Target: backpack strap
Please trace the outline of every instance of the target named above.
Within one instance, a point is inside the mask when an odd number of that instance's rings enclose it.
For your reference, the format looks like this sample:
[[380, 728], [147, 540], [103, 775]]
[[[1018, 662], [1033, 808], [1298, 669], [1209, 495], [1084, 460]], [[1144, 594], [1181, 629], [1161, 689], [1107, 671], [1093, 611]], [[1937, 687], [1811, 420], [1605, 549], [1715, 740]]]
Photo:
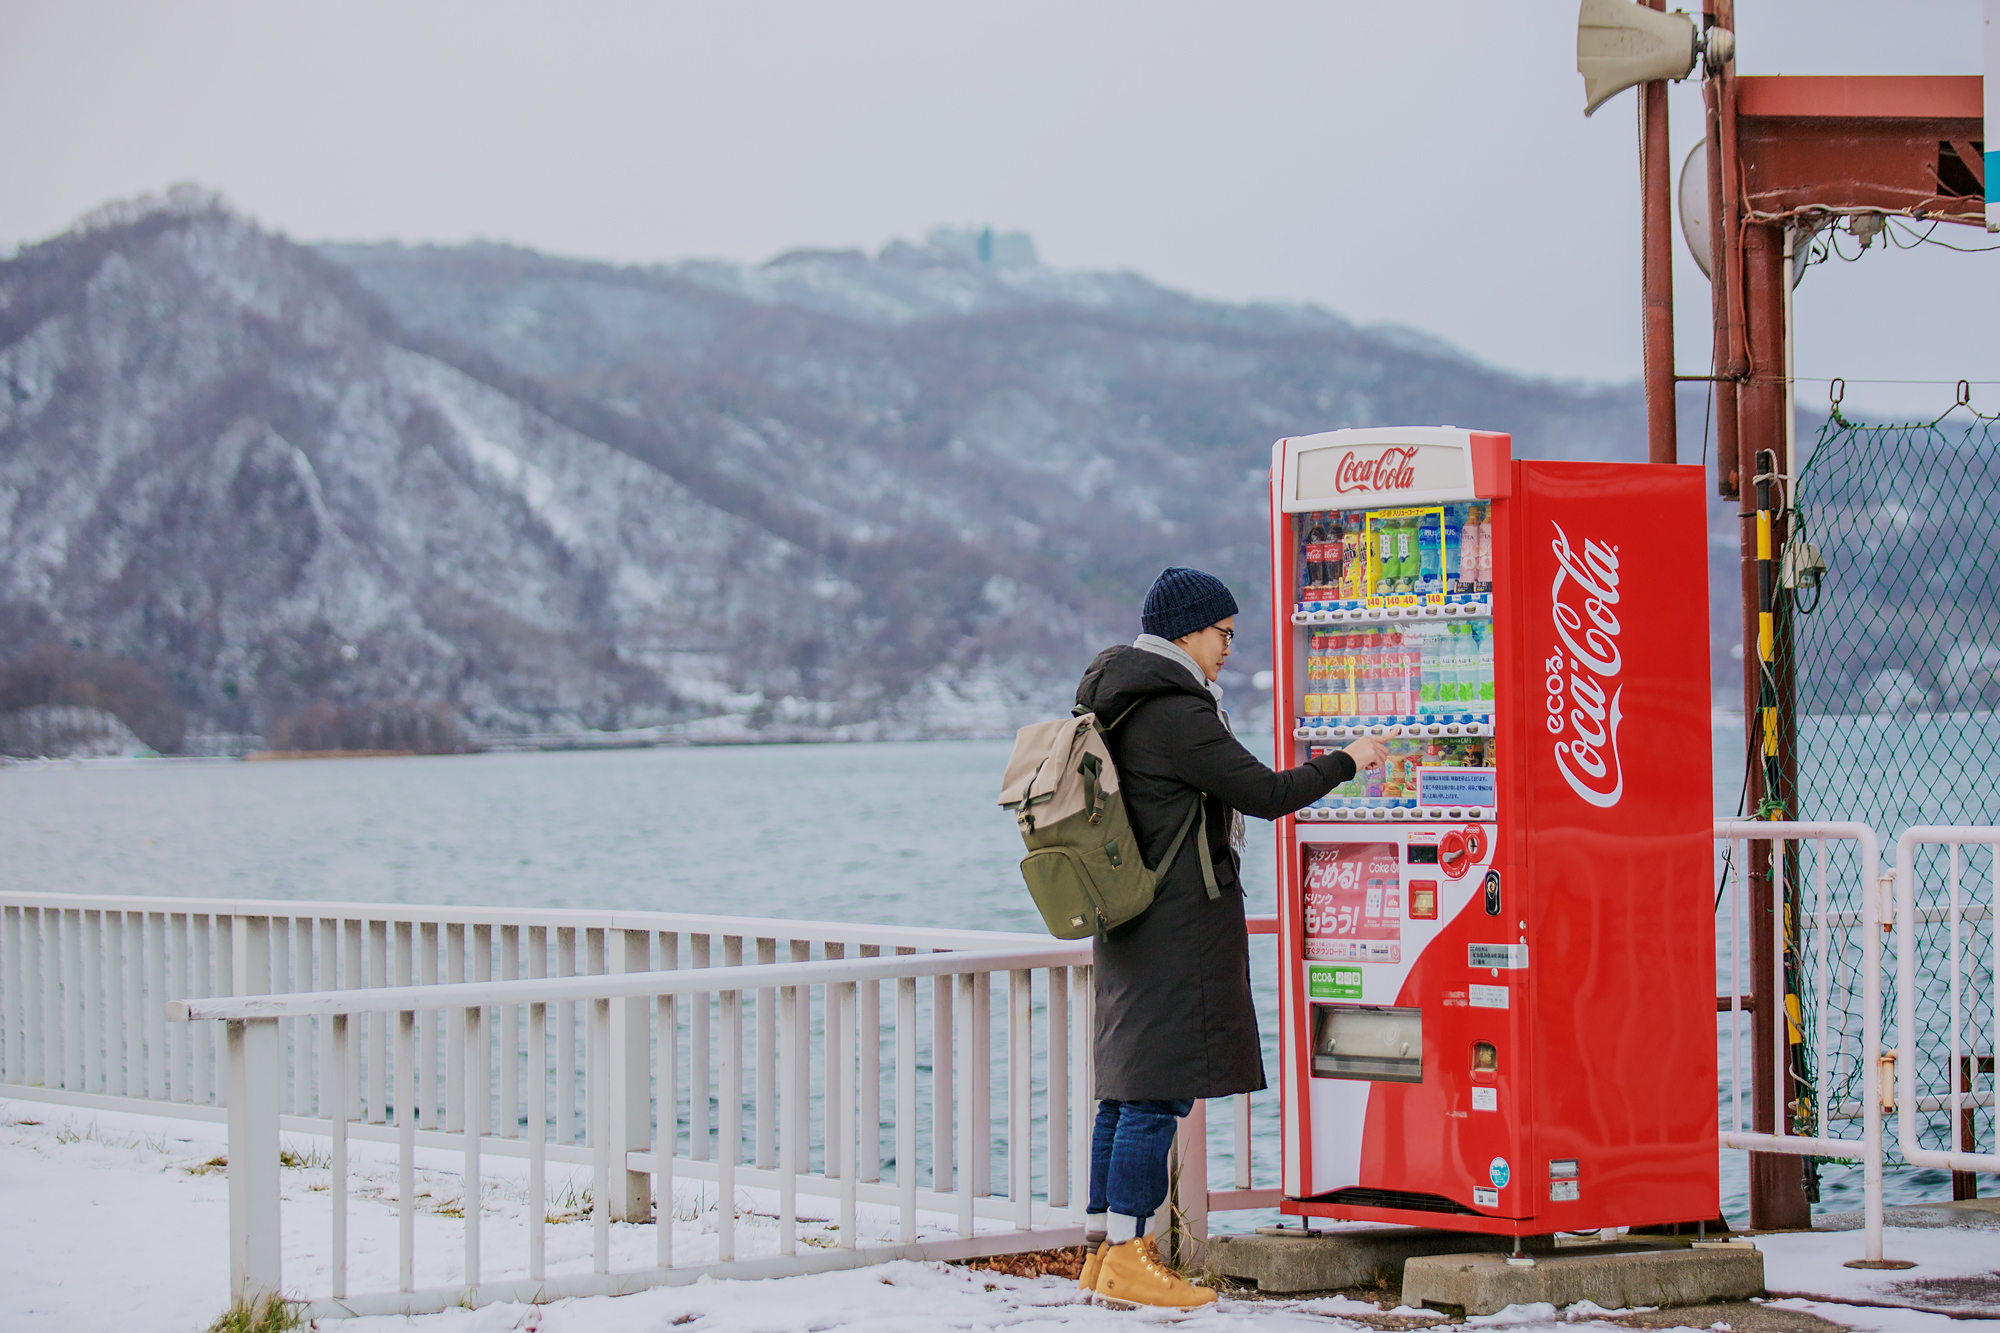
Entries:
[[1156, 874], [1163, 877], [1172, 865], [1190, 830], [1199, 825], [1197, 845], [1207, 897], [1212, 900], [1220, 897], [1219, 886], [1214, 873], [1212, 858], [1206, 835], [1205, 795], [1198, 791], [1195, 806], [1183, 822], [1160, 864]]
[[[1207, 898], [1212, 900], [1219, 899], [1220, 893], [1206, 834], [1205, 794], [1198, 791], [1194, 807], [1180, 827], [1155, 873], [1163, 877], [1173, 863], [1191, 828], [1200, 825], [1197, 846]], [[1099, 805], [1099, 796], [1095, 758], [1086, 757], [1084, 773], [1088, 799], [1094, 811]], [[1136, 701], [1109, 723], [1099, 723], [1098, 728], [1101, 734], [1110, 732], [1144, 704], [1156, 696], [1148, 695]], [[1073, 707], [1073, 717], [1091, 711], [1080, 703]]]
[[[1120, 724], [1142, 705], [1157, 696], [1148, 695], [1141, 698], [1133, 703], [1115, 719], [1108, 723], [1099, 722], [1098, 727], [1100, 734], [1108, 733]], [[1072, 716], [1079, 716], [1092, 711], [1088, 706], [1080, 704], [1073, 705]]]

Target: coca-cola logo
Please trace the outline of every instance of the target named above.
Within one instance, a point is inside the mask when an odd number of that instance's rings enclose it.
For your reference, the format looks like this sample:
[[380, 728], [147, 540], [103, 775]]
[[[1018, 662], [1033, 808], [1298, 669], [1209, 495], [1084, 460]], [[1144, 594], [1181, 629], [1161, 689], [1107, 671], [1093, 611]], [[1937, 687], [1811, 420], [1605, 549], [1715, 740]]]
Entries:
[[1554, 760], [1565, 781], [1580, 798], [1601, 809], [1613, 806], [1622, 798], [1623, 776], [1618, 753], [1618, 732], [1622, 719], [1622, 658], [1618, 643], [1622, 625], [1613, 609], [1620, 600], [1618, 548], [1586, 539], [1578, 550], [1559, 524], [1552, 523], [1557, 570], [1551, 588], [1551, 617], [1557, 641], [1545, 662], [1548, 730], [1555, 737]]
[[1414, 487], [1416, 479], [1414, 466], [1417, 450], [1414, 446], [1388, 447], [1372, 457], [1360, 458], [1351, 450], [1343, 455], [1336, 468], [1335, 489], [1337, 493], [1408, 490]]

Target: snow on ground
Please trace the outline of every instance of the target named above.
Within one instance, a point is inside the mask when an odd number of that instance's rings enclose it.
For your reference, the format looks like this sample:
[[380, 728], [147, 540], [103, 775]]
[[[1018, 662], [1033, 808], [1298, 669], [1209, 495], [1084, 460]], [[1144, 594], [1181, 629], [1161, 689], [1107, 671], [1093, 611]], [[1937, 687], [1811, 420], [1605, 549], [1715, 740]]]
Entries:
[[[200, 1333], [227, 1303], [227, 1176], [207, 1165], [224, 1150], [222, 1125], [14, 1101], [0, 1101], [0, 1329], [8, 1333]], [[1299, 1333], [1361, 1327], [1355, 1317], [1384, 1314], [1372, 1305], [1337, 1297], [1302, 1301], [1225, 1299], [1196, 1313], [1115, 1310], [1085, 1302], [1068, 1280], [1026, 1279], [933, 1263], [900, 1263], [772, 1281], [703, 1281], [621, 1297], [567, 1300], [544, 1306], [507, 1304], [420, 1317], [321, 1322], [344, 1333], [671, 1333], [895, 1333], [950, 1329], [1019, 1331], [1184, 1326], [1189, 1333]], [[1867, 1273], [1840, 1266], [1861, 1251], [1857, 1232], [1762, 1236], [1770, 1290], [1826, 1298], [1773, 1301], [1869, 1333], [1968, 1333], [1981, 1325], [2000, 1331], [2000, 1319], [1952, 1320], [1941, 1314], [1847, 1302], [1943, 1305], [1896, 1290], [1905, 1283], [1949, 1293], [1953, 1283], [2000, 1275], [2000, 1230], [1890, 1229], [1885, 1242], [1890, 1257], [1917, 1259], [1918, 1269]], [[350, 1217], [352, 1291], [393, 1288], [395, 1262], [394, 1174], [384, 1145], [355, 1144], [359, 1158]], [[303, 1161], [284, 1172], [286, 1288], [325, 1291], [327, 1194], [322, 1141], [300, 1138]], [[438, 1158], [419, 1171], [418, 1266], [424, 1283], [456, 1280], [462, 1222], [457, 1179]], [[509, 1163], [495, 1160], [496, 1177], [486, 1190], [481, 1229], [497, 1264], [524, 1245], [523, 1198]], [[690, 1181], [676, 1199], [676, 1260], [697, 1263], [714, 1255], [713, 1202]], [[1563, 1311], [1535, 1305], [1465, 1322], [1510, 1333], [1605, 1326], [1608, 1313], [1586, 1303]], [[548, 1271], [588, 1271], [592, 1228], [582, 1217], [547, 1227]], [[614, 1267], [643, 1267], [652, 1253], [652, 1228], [615, 1226]], [[738, 1254], [765, 1249], [772, 1223], [751, 1217], [739, 1229]], [[582, 1183], [551, 1164], [551, 1211], [559, 1211], [566, 1186]], [[832, 1242], [805, 1227], [803, 1244]], [[801, 1215], [819, 1212], [802, 1196]]]

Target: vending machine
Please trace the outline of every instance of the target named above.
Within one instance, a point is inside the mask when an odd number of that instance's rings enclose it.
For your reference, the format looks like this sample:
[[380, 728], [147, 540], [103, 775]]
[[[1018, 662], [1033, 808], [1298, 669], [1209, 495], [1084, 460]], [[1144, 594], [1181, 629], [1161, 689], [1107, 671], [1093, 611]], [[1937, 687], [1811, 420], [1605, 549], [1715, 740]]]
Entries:
[[1719, 1214], [1705, 500], [1699, 467], [1513, 460], [1508, 435], [1427, 426], [1341, 431], [1278, 441], [1271, 469], [1276, 742], [1281, 767], [1367, 734], [1385, 742], [1391, 758], [1278, 825], [1284, 1212], [1519, 1235], [1701, 1221]]

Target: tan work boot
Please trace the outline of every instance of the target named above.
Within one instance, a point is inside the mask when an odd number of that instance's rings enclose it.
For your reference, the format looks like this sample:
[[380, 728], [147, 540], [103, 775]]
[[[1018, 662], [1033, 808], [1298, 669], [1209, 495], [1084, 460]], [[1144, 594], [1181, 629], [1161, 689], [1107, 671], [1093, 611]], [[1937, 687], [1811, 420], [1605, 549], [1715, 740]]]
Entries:
[[1079, 1278], [1079, 1290], [1087, 1294], [1094, 1292], [1096, 1285], [1102, 1259], [1109, 1246], [1107, 1241], [1100, 1241], [1096, 1248], [1087, 1251]]
[[1107, 1300], [1123, 1304], [1188, 1309], [1201, 1307], [1217, 1300], [1217, 1292], [1196, 1286], [1182, 1278], [1163, 1262], [1149, 1237], [1140, 1237], [1130, 1242], [1108, 1247], [1100, 1260], [1097, 1273], [1096, 1293]]

